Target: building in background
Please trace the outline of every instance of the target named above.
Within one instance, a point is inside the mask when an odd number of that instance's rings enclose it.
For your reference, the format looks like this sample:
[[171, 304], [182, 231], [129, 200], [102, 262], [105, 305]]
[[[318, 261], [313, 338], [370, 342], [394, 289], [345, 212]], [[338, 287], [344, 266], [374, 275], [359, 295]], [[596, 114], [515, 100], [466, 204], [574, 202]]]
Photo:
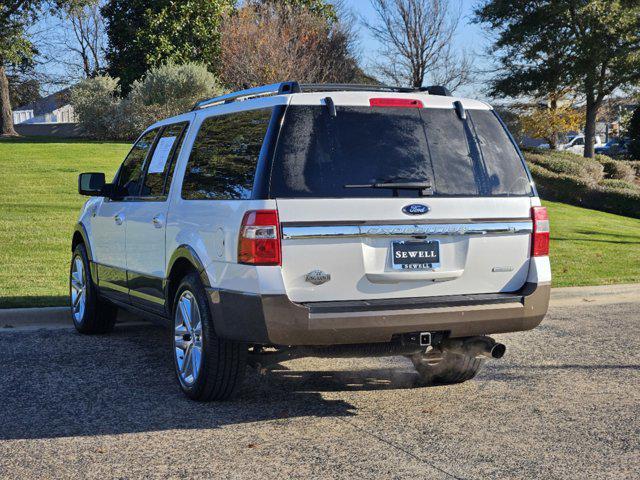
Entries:
[[47, 96], [29, 104], [13, 109], [14, 124], [18, 125], [25, 124], [48, 124], [71, 123], [77, 123], [77, 119], [73, 107], [70, 103], [70, 89], [67, 88]]

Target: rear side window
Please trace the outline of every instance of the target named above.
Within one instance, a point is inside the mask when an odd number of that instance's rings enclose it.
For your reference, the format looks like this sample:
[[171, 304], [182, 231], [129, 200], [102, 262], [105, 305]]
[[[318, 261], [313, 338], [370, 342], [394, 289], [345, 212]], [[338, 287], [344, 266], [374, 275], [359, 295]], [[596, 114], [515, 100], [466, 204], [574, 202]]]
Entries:
[[182, 141], [184, 131], [188, 123], [184, 122], [166, 126], [163, 130], [158, 140], [151, 156], [147, 163], [145, 178], [141, 193], [142, 197], [160, 197], [166, 194], [165, 187], [165, 179], [167, 192], [171, 181], [171, 175], [167, 176], [168, 171], [172, 173], [174, 161], [173, 159], [179, 151]]
[[222, 199], [247, 199], [251, 197], [255, 173], [259, 156], [272, 113], [272, 109], [269, 108], [211, 117], [204, 120], [196, 137], [187, 165], [182, 187], [182, 198], [193, 200]]
[[313, 197], [416, 197], [421, 194], [420, 190], [364, 188], [368, 184], [413, 182], [428, 183], [434, 196], [476, 196], [531, 195], [531, 188], [529, 178], [519, 155], [503, 127], [492, 111], [470, 111], [467, 120], [460, 120], [454, 109], [410, 109], [337, 106], [337, 116], [332, 117], [324, 106], [288, 106], [274, 158], [269, 195], [273, 198]]
[[140, 190], [145, 160], [154, 142], [159, 129], [155, 129], [146, 133], [136, 142], [120, 167], [117, 179], [117, 188], [120, 195], [124, 197], [138, 196]]

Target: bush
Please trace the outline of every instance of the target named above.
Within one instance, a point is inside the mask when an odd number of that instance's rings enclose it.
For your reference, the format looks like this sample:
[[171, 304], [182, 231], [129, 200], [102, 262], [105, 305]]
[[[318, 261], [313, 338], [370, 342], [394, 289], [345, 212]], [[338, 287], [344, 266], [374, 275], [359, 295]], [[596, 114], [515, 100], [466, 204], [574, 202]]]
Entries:
[[89, 137], [102, 139], [135, 139], [145, 128], [159, 120], [179, 114], [189, 110], [197, 100], [222, 94], [222, 89], [216, 77], [203, 66], [198, 64], [177, 65], [170, 63], [150, 70], [143, 79], [134, 83], [128, 96], [123, 99], [118, 98], [118, 80], [107, 76], [85, 80], [75, 87], [72, 102], [79, 115], [81, 126]]
[[151, 69], [143, 79], [133, 83], [130, 93], [122, 103], [123, 121], [123, 128], [129, 138], [134, 138], [148, 126], [161, 119], [173, 116], [189, 110], [196, 101], [222, 94], [223, 90], [214, 74], [210, 73], [205, 66], [193, 63], [181, 65], [169, 63]]
[[593, 183], [580, 178], [565, 174], [559, 174], [551, 171], [536, 163], [530, 163], [529, 167], [534, 179], [540, 196], [545, 199], [558, 201], [587, 208], [623, 215], [640, 218], [640, 188], [620, 188], [628, 186], [627, 182], [611, 179], [603, 181], [603, 185], [593, 185]]
[[640, 179], [640, 161], [638, 160], [634, 160], [632, 161], [625, 161], [624, 163], [634, 169], [636, 177], [639, 177]]
[[526, 157], [529, 162], [536, 164], [553, 173], [573, 176], [595, 185], [599, 183], [604, 177], [604, 167], [597, 161], [583, 158], [568, 152], [554, 152], [539, 150], [534, 151], [536, 152], [527, 153]]
[[605, 178], [612, 179], [622, 180], [626, 182], [633, 182], [637, 174], [635, 168], [627, 162], [614, 160], [605, 156], [599, 155], [596, 158], [604, 167]]
[[606, 179], [601, 182], [599, 186], [605, 187], [605, 189], [619, 189], [636, 190], [640, 192], [640, 186], [634, 183], [620, 179], [609, 178], [611, 179]]
[[118, 122], [120, 101], [118, 97], [118, 79], [107, 76], [99, 76], [83, 80], [71, 89], [71, 102], [78, 117], [80, 126], [87, 136], [98, 139], [118, 139]]

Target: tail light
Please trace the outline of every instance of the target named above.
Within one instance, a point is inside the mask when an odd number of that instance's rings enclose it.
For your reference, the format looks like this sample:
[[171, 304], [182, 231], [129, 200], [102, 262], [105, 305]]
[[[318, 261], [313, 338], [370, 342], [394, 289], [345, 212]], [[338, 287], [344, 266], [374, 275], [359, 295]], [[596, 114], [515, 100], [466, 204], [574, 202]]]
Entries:
[[256, 265], [281, 265], [281, 255], [280, 230], [277, 210], [255, 210], [246, 212], [243, 218], [240, 230], [238, 246], [238, 263]]
[[531, 254], [533, 257], [542, 256], [549, 256], [550, 231], [550, 227], [547, 210], [545, 207], [532, 207], [531, 211], [531, 215], [533, 223], [532, 248]]
[[370, 98], [370, 106], [373, 107], [400, 108], [423, 108], [423, 104], [422, 101], [416, 99], [396, 98]]

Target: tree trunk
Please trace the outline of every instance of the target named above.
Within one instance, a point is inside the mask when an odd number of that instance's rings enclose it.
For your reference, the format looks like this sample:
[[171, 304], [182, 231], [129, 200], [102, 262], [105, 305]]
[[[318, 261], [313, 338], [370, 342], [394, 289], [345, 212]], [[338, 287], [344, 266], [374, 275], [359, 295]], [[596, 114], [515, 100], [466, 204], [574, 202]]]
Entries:
[[[557, 131], [554, 131], [550, 136], [550, 138], [548, 139], [550, 150], [558, 150], [558, 144], [559, 136]], [[554, 98], [552, 98], [549, 104], [549, 109], [554, 115], [557, 109], [557, 100]]]
[[18, 136], [18, 135], [14, 128], [12, 108], [11, 108], [9, 92], [9, 85], [4, 66], [0, 66], [0, 107], [1, 111], [0, 122], [1, 129], [0, 136]]
[[596, 121], [601, 102], [596, 101], [592, 93], [587, 95], [586, 110], [586, 118], [584, 135], [585, 137], [584, 158], [593, 158], [595, 155], [595, 147], [594, 147], [596, 128]]

